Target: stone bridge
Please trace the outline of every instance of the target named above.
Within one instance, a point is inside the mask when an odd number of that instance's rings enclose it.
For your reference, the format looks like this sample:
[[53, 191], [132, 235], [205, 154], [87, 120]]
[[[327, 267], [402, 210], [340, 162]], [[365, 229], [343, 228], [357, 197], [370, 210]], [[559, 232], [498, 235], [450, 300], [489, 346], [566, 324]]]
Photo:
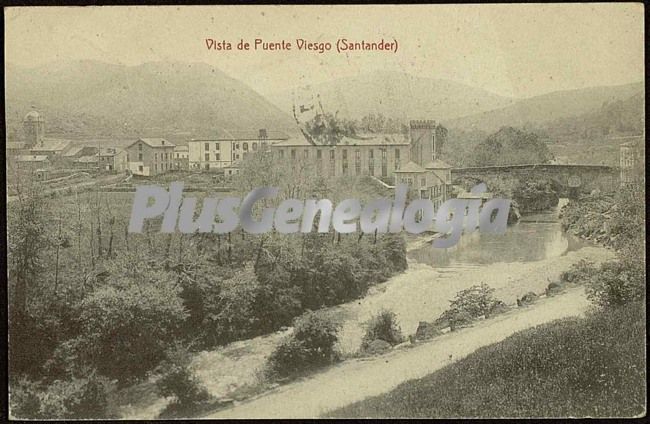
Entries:
[[524, 181], [538, 181], [544, 179], [553, 181], [561, 197], [573, 196], [580, 192], [590, 192], [595, 189], [607, 192], [615, 191], [619, 186], [620, 171], [618, 167], [601, 165], [559, 164], [526, 164], [522, 165], [513, 165], [457, 168], [451, 169], [452, 179], [454, 183], [462, 178], [468, 178], [486, 182], [490, 191], [489, 181], [496, 179], [500, 180], [509, 179]]

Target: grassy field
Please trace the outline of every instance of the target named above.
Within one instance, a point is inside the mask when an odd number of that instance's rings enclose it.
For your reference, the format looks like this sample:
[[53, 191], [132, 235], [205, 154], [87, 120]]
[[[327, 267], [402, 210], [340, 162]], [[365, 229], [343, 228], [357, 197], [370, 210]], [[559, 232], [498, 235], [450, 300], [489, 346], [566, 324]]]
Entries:
[[387, 394], [368, 399], [333, 412], [327, 417], [433, 417], [437, 418], [486, 417], [631, 417], [645, 414], [646, 395], [645, 332], [644, 304], [631, 304], [620, 309], [593, 313], [584, 318], [564, 319], [518, 333], [501, 342], [478, 350], [467, 357], [424, 378], [407, 382]]

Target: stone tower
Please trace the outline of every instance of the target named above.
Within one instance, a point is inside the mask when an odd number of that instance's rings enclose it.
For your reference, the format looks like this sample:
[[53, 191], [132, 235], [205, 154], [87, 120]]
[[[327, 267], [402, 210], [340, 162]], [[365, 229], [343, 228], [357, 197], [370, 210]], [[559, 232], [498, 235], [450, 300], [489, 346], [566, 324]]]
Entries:
[[423, 167], [437, 158], [439, 146], [436, 146], [436, 123], [432, 120], [412, 120], [410, 123], [409, 133], [410, 143], [410, 155], [412, 161]]
[[23, 120], [23, 126], [24, 130], [25, 142], [26, 147], [31, 148], [38, 145], [42, 145], [44, 133], [44, 120], [37, 111], [33, 110], [26, 114]]

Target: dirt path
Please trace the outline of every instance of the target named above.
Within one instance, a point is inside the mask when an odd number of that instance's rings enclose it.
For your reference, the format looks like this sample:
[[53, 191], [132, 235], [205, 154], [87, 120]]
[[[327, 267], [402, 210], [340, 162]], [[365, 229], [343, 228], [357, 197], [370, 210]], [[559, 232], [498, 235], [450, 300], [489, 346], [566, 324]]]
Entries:
[[571, 288], [558, 297], [542, 298], [537, 304], [521, 309], [515, 309], [505, 314], [453, 333], [448, 333], [436, 339], [409, 349], [395, 351], [367, 360], [350, 360], [304, 379], [278, 388], [272, 391], [204, 418], [316, 418], [327, 412], [373, 396], [388, 392], [404, 381], [423, 377], [465, 356], [481, 347], [498, 342], [516, 332], [558, 319], [583, 314], [589, 306], [582, 288]]

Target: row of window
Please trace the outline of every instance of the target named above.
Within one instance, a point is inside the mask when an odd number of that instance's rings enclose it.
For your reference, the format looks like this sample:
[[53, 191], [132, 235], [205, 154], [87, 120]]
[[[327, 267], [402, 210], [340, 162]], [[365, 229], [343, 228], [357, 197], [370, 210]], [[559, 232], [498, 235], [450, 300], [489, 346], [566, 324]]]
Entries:
[[[243, 151], [247, 151], [249, 150], [249, 143], [247, 142], [242, 142], [241, 147]], [[253, 141], [250, 145], [250, 146], [253, 151], [256, 151], [258, 148], [258, 143]], [[210, 148], [210, 143], [205, 141], [204, 146], [204, 150], [209, 152]], [[220, 150], [220, 142], [216, 142], [212, 145], [214, 145], [214, 149], [212, 150]], [[236, 143], [235, 142], [234, 147], [235, 151], [240, 149], [240, 143]], [[260, 145], [262, 144], [264, 143], [260, 143]]]
[[[387, 160], [387, 149], [379, 149], [381, 156], [382, 160]], [[291, 159], [297, 159], [297, 149], [291, 149], [290, 151]], [[341, 149], [342, 157], [344, 160], [348, 158], [348, 149]], [[316, 159], [322, 159], [322, 154], [323, 150], [317, 148], [316, 153]], [[375, 156], [374, 155], [374, 149], [370, 149], [368, 152], [368, 156], [369, 160], [373, 160]], [[335, 150], [331, 149], [329, 152], [329, 159], [334, 161], [335, 157]], [[360, 160], [361, 158], [361, 150], [357, 149], [355, 152], [355, 159]], [[400, 160], [400, 150], [396, 148], [395, 153], [395, 160], [398, 161]], [[309, 150], [305, 149], [303, 152], [303, 158], [309, 158]], [[279, 157], [284, 159], [284, 150], [279, 150]]]

